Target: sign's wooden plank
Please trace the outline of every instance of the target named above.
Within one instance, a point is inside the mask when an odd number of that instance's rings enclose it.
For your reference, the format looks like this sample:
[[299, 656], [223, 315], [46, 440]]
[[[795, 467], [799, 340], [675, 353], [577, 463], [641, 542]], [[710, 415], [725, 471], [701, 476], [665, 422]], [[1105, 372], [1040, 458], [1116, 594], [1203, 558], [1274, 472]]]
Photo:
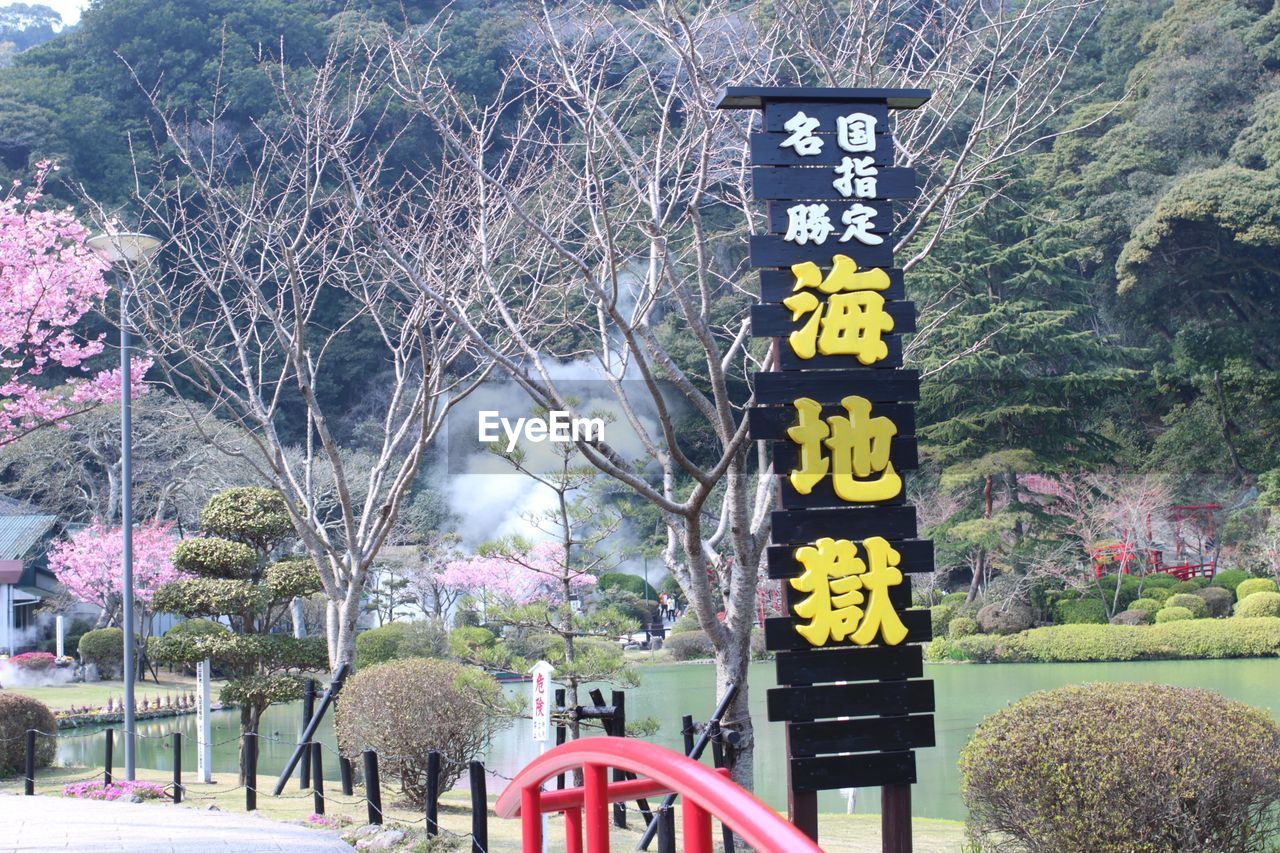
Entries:
[[844, 355], [830, 356], [816, 355], [809, 359], [800, 359], [790, 347], [784, 344], [778, 351], [780, 369], [784, 371], [811, 371], [857, 369], [882, 370], [898, 368], [903, 365], [903, 344], [901, 336], [890, 334], [882, 337], [888, 351], [886, 356], [870, 365], [863, 365], [853, 356]]
[[898, 494], [885, 499], [854, 501], [845, 500], [836, 494], [829, 477], [818, 483], [807, 493], [802, 494], [794, 489], [787, 478], [783, 476], [779, 485], [781, 502], [784, 509], [793, 510], [823, 508], [834, 508], [852, 506], [900, 506], [906, 503], [905, 489], [901, 490]]
[[857, 541], [876, 535], [890, 541], [916, 538], [916, 515], [914, 506], [894, 507], [872, 507], [830, 508], [772, 512], [771, 517], [773, 542], [779, 544], [812, 542], [821, 537], [843, 538]]
[[[889, 458], [897, 471], [913, 470], [919, 467], [919, 455], [915, 436], [898, 434], [893, 436], [890, 440]], [[785, 475], [798, 466], [800, 446], [788, 438], [773, 442], [771, 447], [774, 469], [779, 475]], [[871, 413], [873, 417], [879, 416], [878, 407], [873, 407]]]
[[793, 757], [802, 758], [831, 753], [891, 752], [936, 746], [933, 715], [914, 715], [905, 717], [888, 717], [841, 721], [824, 721], [792, 723], [789, 728], [789, 743]]
[[[894, 222], [893, 217], [892, 203], [888, 201], [869, 202], [865, 200], [837, 201], [824, 202], [828, 206], [827, 215], [836, 229], [823, 245], [829, 248], [844, 233], [843, 214], [855, 203], [860, 203], [875, 210], [875, 214], [871, 217], [871, 233], [887, 234], [892, 231]], [[788, 211], [795, 203], [787, 200], [771, 200], [767, 202], [768, 216], [768, 233], [785, 234], [789, 226]], [[886, 242], [891, 242], [887, 237]]]
[[861, 370], [794, 372], [761, 372], [754, 375], [755, 403], [762, 405], [789, 405], [801, 397], [812, 399], [821, 404], [834, 404], [851, 395], [864, 397], [874, 404], [915, 401], [919, 399], [919, 380], [917, 371], [909, 369], [893, 370]]
[[798, 792], [851, 788], [914, 784], [917, 780], [914, 752], [888, 752], [881, 753], [795, 758], [791, 762], [791, 779], [793, 789]]
[[[766, 303], [779, 303], [795, 292], [795, 275], [789, 270], [765, 269], [760, 271], [760, 301]], [[901, 269], [889, 269], [890, 286], [882, 291], [878, 291], [887, 301], [900, 300], [904, 298], [903, 274]], [[825, 272], [829, 272], [832, 261], [831, 256], [816, 262]], [[832, 256], [840, 252], [831, 252]]]
[[889, 679], [918, 678], [923, 675], [923, 648], [919, 645], [848, 647], [807, 651], [779, 651], [775, 657], [777, 682], [781, 685], [810, 685], [828, 682], [876, 681]]
[[805, 156], [798, 154], [793, 147], [783, 147], [782, 143], [792, 136], [787, 131], [777, 132], [752, 133], [750, 139], [750, 161], [753, 165], [794, 166], [833, 166], [839, 164], [844, 156], [872, 156], [876, 166], [891, 166], [894, 158], [894, 142], [887, 126], [877, 126], [874, 151], [848, 152], [840, 148], [835, 134], [837, 130], [834, 120], [825, 127], [820, 125], [814, 132], [822, 141], [821, 149], [816, 153]]
[[[780, 406], [754, 406], [748, 412], [749, 434], [752, 440], [788, 440], [787, 430], [798, 424], [797, 412], [792, 405]], [[886, 417], [897, 426], [901, 435], [914, 435], [916, 428], [914, 407], [908, 404], [887, 403], [874, 406], [873, 415]], [[825, 418], [837, 415], [847, 416], [847, 411], [840, 405], [823, 406], [820, 417]]]
[[[755, 200], [785, 199], [790, 200], [819, 201], [831, 200], [857, 202], [858, 198], [844, 194], [832, 184], [840, 177], [833, 168], [810, 168], [754, 167], [752, 171], [752, 193]], [[874, 193], [865, 198], [865, 202], [913, 198], [919, 193], [915, 169], [904, 167], [888, 167], [877, 170]], [[873, 217], [873, 225], [880, 225]], [[839, 219], [833, 224], [843, 224]]]
[[749, 239], [749, 264], [754, 268], [766, 268], [789, 267], [806, 261], [827, 262], [832, 252], [848, 255], [862, 268], [877, 267], [891, 267], [893, 263], [892, 240], [887, 237], [877, 246], [865, 245], [855, 240], [839, 242], [838, 235], [841, 229], [837, 229], [821, 246], [810, 242], [804, 245], [788, 241], [781, 236], [773, 235], [752, 235]]
[[863, 113], [876, 119], [876, 131], [890, 131], [888, 120], [888, 108], [884, 101], [867, 100], [842, 102], [794, 101], [765, 101], [764, 106], [764, 131], [786, 133], [785, 124], [799, 112], [804, 112], [809, 118], [818, 118], [819, 122], [813, 133], [837, 133], [837, 118], [847, 116], [853, 113]]
[[[888, 588], [889, 600], [900, 615], [912, 607], [911, 576], [904, 575], [902, 583]], [[795, 605], [810, 595], [794, 588], [789, 581], [782, 581], [781, 586], [784, 600], [793, 620], [803, 623], [808, 622], [793, 613]]]
[[906, 680], [796, 687], [778, 687], [767, 690], [766, 696], [768, 721], [805, 721], [837, 717], [886, 716], [931, 713], [935, 710], [934, 685], [931, 680]]
[[[901, 559], [898, 567], [904, 574], [931, 573], [934, 569], [934, 546], [932, 540], [906, 539], [894, 541], [890, 539], [890, 544], [900, 555]], [[805, 541], [793, 543], [770, 545], [767, 550], [768, 577], [772, 579], [784, 579], [798, 576], [805, 568], [795, 557], [795, 550], [800, 546], [813, 543]]]
[[[772, 617], [765, 620], [765, 647], [771, 651], [796, 650], [810, 650], [816, 648], [794, 629], [797, 622], [794, 617]], [[903, 625], [907, 628], [908, 633], [904, 643], [918, 643], [927, 642], [932, 639], [931, 618], [927, 609], [911, 610], [898, 610]], [[829, 641], [823, 648], [834, 648], [855, 646], [851, 641]], [[844, 712], [838, 712], [829, 716], [847, 715]]]
[[[753, 304], [750, 311], [751, 333], [753, 337], [773, 337], [786, 338], [794, 331], [800, 330], [812, 315], [803, 315], [798, 322], [792, 320], [792, 311], [780, 303]], [[884, 304], [884, 312], [894, 319], [892, 331], [895, 335], [916, 332], [916, 316], [915, 303], [906, 301], [891, 301]]]

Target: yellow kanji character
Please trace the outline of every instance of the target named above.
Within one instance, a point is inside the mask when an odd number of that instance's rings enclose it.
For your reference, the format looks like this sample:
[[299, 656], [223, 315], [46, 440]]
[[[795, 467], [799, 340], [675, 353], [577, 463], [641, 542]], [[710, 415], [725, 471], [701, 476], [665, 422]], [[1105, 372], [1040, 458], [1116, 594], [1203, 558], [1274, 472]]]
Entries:
[[800, 466], [789, 474], [789, 479], [794, 488], [802, 494], [806, 494], [827, 475], [830, 463], [823, 453], [823, 442], [830, 434], [828, 426], [820, 417], [822, 406], [810, 398], [801, 398], [793, 402], [798, 414], [798, 425], [788, 428], [787, 434], [800, 448]]
[[[795, 293], [782, 301], [792, 313], [792, 321], [797, 322], [807, 314], [811, 315], [802, 327], [789, 335], [790, 346], [799, 358], [808, 359], [819, 353], [823, 355], [852, 355], [867, 366], [888, 356], [888, 348], [881, 335], [894, 329], [894, 319], [884, 311], [885, 300], [877, 291], [889, 286], [888, 274], [882, 268], [859, 272], [855, 261], [845, 255], [835, 255], [831, 273], [823, 280], [820, 268], [811, 262], [793, 265], [792, 270], [796, 277]], [[807, 287], [829, 295], [826, 305]]]
[[[800, 447], [799, 465], [789, 473], [790, 484], [801, 494], [808, 494], [830, 471], [835, 494], [842, 499], [851, 502], [871, 502], [889, 499], [901, 493], [902, 481], [889, 459], [891, 438], [897, 433], [897, 426], [885, 416], [870, 417], [871, 402], [862, 397], [848, 396], [841, 401], [849, 417], [833, 416], [824, 421], [820, 417], [821, 405], [812, 399], [802, 398], [794, 401], [799, 423], [789, 428], [786, 434]], [[829, 458], [823, 451], [824, 446], [831, 451]]]
[[878, 635], [887, 645], [898, 645], [909, 634], [889, 598], [888, 589], [901, 583], [900, 556], [883, 537], [871, 537], [862, 542], [866, 560], [856, 557], [856, 545], [848, 540], [823, 537], [812, 546], [805, 545], [795, 551], [796, 558], [805, 568], [803, 573], [789, 582], [793, 588], [808, 595], [794, 608], [797, 615], [809, 622], [796, 626], [796, 631], [812, 645], [823, 646], [831, 640], [842, 641], [847, 638], [855, 644], [865, 645], [874, 641]]
[[[841, 400], [850, 417], [834, 416], [828, 419], [830, 435], [824, 443], [830, 451], [834, 490], [838, 496], [847, 501], [870, 502], [889, 499], [899, 494], [902, 488], [902, 478], [896, 473], [890, 460], [890, 440], [897, 431], [896, 426], [887, 417], [870, 417], [871, 402], [855, 395]], [[870, 480], [873, 474], [880, 475]]]

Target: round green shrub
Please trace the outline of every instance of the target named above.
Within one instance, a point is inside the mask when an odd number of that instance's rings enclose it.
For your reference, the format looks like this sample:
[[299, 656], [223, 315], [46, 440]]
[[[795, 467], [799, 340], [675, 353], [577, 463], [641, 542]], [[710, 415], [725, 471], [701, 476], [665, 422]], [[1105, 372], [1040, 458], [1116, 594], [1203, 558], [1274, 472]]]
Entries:
[[1136, 600], [1129, 605], [1129, 610], [1138, 611], [1143, 611], [1153, 613], [1159, 610], [1162, 606], [1162, 602], [1153, 598], [1143, 597]]
[[78, 647], [80, 659], [83, 664], [96, 666], [100, 678], [107, 679], [117, 677], [121, 671], [123, 659], [123, 632], [121, 628], [102, 628], [87, 632], [81, 637]]
[[1099, 599], [1095, 597], [1086, 597], [1073, 601], [1059, 601], [1054, 607], [1054, 621], [1058, 624], [1107, 624], [1106, 605]]
[[[1280, 825], [1280, 728], [1267, 713], [1208, 691], [1153, 684], [1104, 683], [1073, 686], [1035, 693], [985, 719], [961, 752], [962, 793], [969, 812], [968, 829], [983, 849], [1015, 849], [1033, 851], [1090, 851], [1094, 853], [1155, 853], [1159, 851], [1264, 851]], [[1171, 738], [1169, 732], [1199, 730], [1207, 719], [1214, 721], [1212, 737]]]
[[647, 595], [649, 600], [656, 603], [658, 599], [658, 592], [640, 576], [619, 572], [605, 572], [598, 577], [596, 589], [601, 592], [611, 589], [618, 588], [631, 592], [643, 599]]
[[185, 619], [175, 624], [163, 635], [167, 638], [175, 638], [189, 636], [211, 636], [229, 634], [231, 630], [224, 625], [208, 619], [198, 618]]
[[56, 753], [57, 727], [54, 714], [45, 704], [33, 698], [9, 691], [2, 691], [0, 695], [0, 778], [24, 772], [26, 750], [25, 734], [30, 728], [46, 734], [36, 736], [35, 764], [38, 769], [51, 766]]
[[1235, 605], [1235, 616], [1248, 618], [1263, 617], [1280, 617], [1280, 592], [1270, 592], [1265, 591], [1254, 593]]
[[1251, 578], [1238, 584], [1236, 590], [1236, 596], [1238, 601], [1242, 601], [1249, 596], [1261, 592], [1277, 592], [1277, 585], [1275, 580], [1268, 578]]
[[306, 597], [321, 591], [323, 587], [319, 573], [313, 560], [306, 557], [289, 557], [270, 564], [265, 571], [264, 584], [270, 590], [272, 597], [278, 600], [290, 599], [296, 597]]
[[1034, 623], [1032, 611], [1028, 605], [1017, 602], [1003, 602], [986, 605], [978, 611], [977, 620], [984, 633], [991, 634], [1012, 634], [1029, 629]]
[[698, 630], [670, 634], [664, 643], [664, 649], [669, 650], [673, 659], [677, 661], [683, 661], [712, 658], [714, 654], [714, 649], [706, 632]]
[[1154, 620], [1155, 612], [1144, 610], [1136, 610], [1130, 609], [1117, 614], [1110, 620], [1111, 624], [1122, 625], [1143, 625], [1152, 623]]
[[284, 496], [276, 490], [262, 487], [238, 487], [224, 490], [213, 496], [201, 511], [199, 520], [201, 529], [220, 537], [252, 545], [265, 554], [273, 545], [294, 532]]
[[1153, 572], [1143, 576], [1143, 586], [1144, 592], [1151, 589], [1162, 588], [1170, 588], [1179, 583], [1178, 579], [1174, 576], [1170, 574], [1162, 572]]
[[[445, 656], [449, 649], [449, 636], [440, 622], [430, 619], [407, 622], [394, 622], [362, 632], [356, 637], [356, 667], [362, 668], [395, 659], [410, 658], [432, 658]], [[477, 629], [486, 635], [475, 635], [474, 639], [481, 647], [493, 644], [493, 635], [485, 629]], [[544, 652], [531, 656], [539, 658], [546, 657]], [[460, 640], [469, 636], [462, 634]]]
[[1192, 594], [1208, 585], [1208, 578], [1195, 577], [1177, 583], [1170, 588], [1172, 593], [1176, 594], [1181, 593]]
[[1155, 620], [1156, 624], [1161, 624], [1172, 622], [1195, 619], [1195, 617], [1192, 611], [1188, 608], [1176, 606], [1168, 606], [1163, 608], [1155, 614]]
[[1204, 601], [1208, 608], [1208, 615], [1214, 618], [1221, 618], [1231, 615], [1234, 599], [1234, 595], [1228, 590], [1222, 587], [1208, 586], [1194, 593]]
[[676, 619], [669, 631], [670, 635], [692, 631], [700, 631], [701, 627], [696, 615], [690, 610]]
[[365, 748], [377, 751], [383, 773], [399, 779], [403, 791], [418, 809], [425, 805], [428, 753], [436, 749], [440, 755], [440, 790], [447, 791], [459, 779], [470, 761], [483, 755], [496, 732], [507, 725], [508, 716], [503, 713], [501, 685], [478, 669], [443, 660], [403, 659], [376, 665], [357, 672], [345, 683], [334, 719], [341, 754], [356, 762]]
[[1148, 598], [1163, 603], [1171, 594], [1170, 589], [1163, 587], [1145, 587], [1143, 594], [1143, 598]]
[[257, 565], [257, 555], [251, 547], [242, 543], [215, 537], [199, 537], [181, 540], [173, 549], [172, 558], [175, 568], [186, 573], [207, 578], [241, 580], [250, 578]]
[[1239, 584], [1243, 581], [1250, 579], [1252, 576], [1248, 571], [1240, 569], [1229, 569], [1217, 572], [1210, 582], [1211, 586], [1224, 588], [1230, 591], [1234, 594]]
[[946, 636], [948, 631], [948, 627], [951, 620], [955, 614], [955, 608], [950, 605], [940, 605], [930, 607], [930, 613], [932, 632], [934, 636]]
[[366, 630], [357, 634], [355, 642], [356, 666], [358, 670], [392, 660], [400, 656], [398, 652], [400, 645], [409, 632], [408, 622], [391, 622], [382, 626]]
[[978, 633], [980, 627], [977, 621], [971, 617], [959, 616], [951, 620], [946, 636], [953, 639], [970, 636]]
[[1187, 609], [1192, 613], [1194, 618], [1204, 618], [1208, 616], [1208, 606], [1204, 599], [1195, 594], [1179, 593], [1170, 596], [1165, 602], [1165, 608], [1174, 607]]
[[966, 592], [954, 592], [944, 595], [940, 600], [940, 604], [952, 606], [964, 605], [968, 600], [968, 596]]

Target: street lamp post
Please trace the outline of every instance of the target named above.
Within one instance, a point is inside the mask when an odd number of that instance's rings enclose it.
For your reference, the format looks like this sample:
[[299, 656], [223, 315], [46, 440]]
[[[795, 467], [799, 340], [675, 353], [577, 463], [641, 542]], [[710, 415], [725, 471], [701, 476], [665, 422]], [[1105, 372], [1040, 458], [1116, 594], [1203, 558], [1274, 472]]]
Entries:
[[[115, 276], [120, 288], [120, 328], [122, 461], [121, 466], [121, 507], [123, 606], [124, 746], [126, 779], [133, 782], [136, 773], [135, 750], [136, 745], [134, 691], [136, 672], [136, 656], [134, 626], [134, 597], [132, 543], [132, 451], [130, 338], [128, 319], [129, 274]], [[150, 259], [162, 245], [158, 239], [144, 234], [108, 232], [88, 239], [85, 244], [106, 262], [130, 267]]]

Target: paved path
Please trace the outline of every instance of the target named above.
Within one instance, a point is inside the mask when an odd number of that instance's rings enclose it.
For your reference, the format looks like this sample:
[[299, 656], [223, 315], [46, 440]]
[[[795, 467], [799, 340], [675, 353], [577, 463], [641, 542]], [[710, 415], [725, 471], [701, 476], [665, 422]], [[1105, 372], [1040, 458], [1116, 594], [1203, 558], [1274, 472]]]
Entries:
[[93, 801], [44, 796], [26, 797], [0, 794], [0, 853], [12, 851], [90, 851], [94, 853], [153, 853], [178, 851], [182, 853], [284, 851], [311, 853], [354, 850], [340, 839], [337, 833], [275, 822], [250, 815], [201, 810], [181, 806]]

